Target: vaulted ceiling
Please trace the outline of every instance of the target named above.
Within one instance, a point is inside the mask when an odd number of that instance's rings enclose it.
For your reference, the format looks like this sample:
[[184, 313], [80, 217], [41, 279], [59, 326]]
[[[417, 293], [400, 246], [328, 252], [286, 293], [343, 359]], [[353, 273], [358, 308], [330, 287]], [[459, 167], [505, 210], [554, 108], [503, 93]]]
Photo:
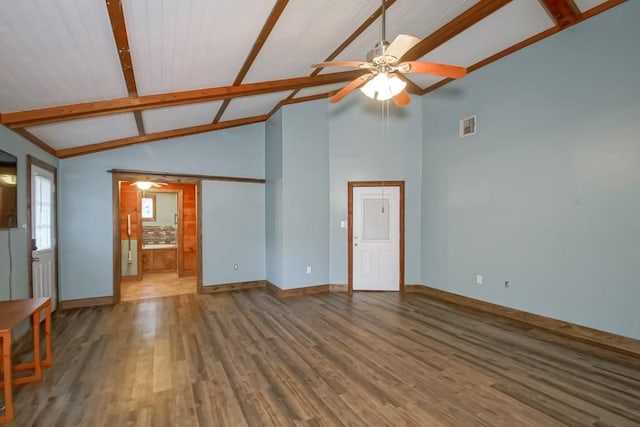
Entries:
[[[333, 60], [361, 60], [381, 37], [381, 0], [57, 0], [6, 0], [0, 4], [0, 122], [44, 149], [62, 158], [130, 145], [264, 121], [282, 105], [326, 97], [363, 72], [346, 69], [312, 70], [311, 63]], [[392, 40], [399, 33], [413, 34], [423, 40], [402, 58], [465, 66], [470, 72], [624, 2], [624, 0], [386, 0], [387, 39]], [[422, 96], [450, 81], [441, 77], [412, 74], [408, 86], [411, 93]]]

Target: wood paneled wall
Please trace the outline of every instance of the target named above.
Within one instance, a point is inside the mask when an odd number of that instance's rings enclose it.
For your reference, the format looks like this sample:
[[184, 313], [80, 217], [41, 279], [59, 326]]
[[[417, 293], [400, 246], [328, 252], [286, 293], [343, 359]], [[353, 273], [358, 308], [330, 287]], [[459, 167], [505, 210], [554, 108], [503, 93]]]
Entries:
[[138, 202], [137, 187], [130, 185], [130, 182], [121, 182], [120, 187], [120, 232], [121, 240], [128, 240], [127, 227], [127, 215], [131, 214], [131, 240], [137, 240], [139, 224]]

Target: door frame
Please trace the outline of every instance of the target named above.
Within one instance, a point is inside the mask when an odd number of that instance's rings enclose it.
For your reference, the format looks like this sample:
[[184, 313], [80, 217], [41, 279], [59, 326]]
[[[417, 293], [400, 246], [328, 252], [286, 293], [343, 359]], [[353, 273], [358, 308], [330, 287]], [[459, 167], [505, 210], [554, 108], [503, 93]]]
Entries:
[[56, 268], [56, 273], [54, 277], [56, 293], [56, 302], [55, 306], [59, 307], [60, 300], [59, 277], [59, 250], [58, 225], [59, 221], [58, 214], [58, 177], [57, 168], [31, 155], [27, 155], [26, 164], [26, 173], [27, 177], [26, 182], [27, 198], [26, 203], [27, 209], [27, 249], [28, 271], [29, 297], [33, 297], [33, 256], [32, 235], [33, 231], [32, 226], [32, 208], [31, 204], [32, 196], [32, 166], [34, 165], [45, 170], [52, 173], [53, 177], [54, 199], [54, 206], [53, 210], [54, 220], [53, 224], [55, 243], [54, 264]]
[[353, 191], [355, 187], [399, 187], [399, 292], [404, 292], [405, 262], [404, 242], [405, 240], [405, 181], [348, 181], [348, 231], [347, 235], [348, 259], [348, 292], [353, 292]]
[[[201, 294], [203, 289], [202, 280], [202, 235], [201, 231], [202, 227], [202, 203], [201, 199], [202, 179], [187, 176], [167, 174], [160, 175], [156, 173], [145, 174], [144, 172], [120, 172], [112, 171], [112, 204], [113, 244], [113, 304], [121, 302], [122, 262], [121, 258], [122, 254], [120, 235], [120, 181], [127, 181], [131, 182], [141, 180], [145, 181], [178, 184], [189, 184], [195, 186], [196, 200], [196, 246], [197, 250], [196, 259], [196, 276], [197, 292]], [[139, 238], [138, 244], [139, 250], [141, 247], [141, 242]], [[140, 202], [140, 197], [138, 194], [138, 205]], [[137, 268], [141, 270], [141, 263]], [[138, 256], [141, 256], [141, 250], [139, 252]], [[137, 210], [140, 211], [139, 205]]]

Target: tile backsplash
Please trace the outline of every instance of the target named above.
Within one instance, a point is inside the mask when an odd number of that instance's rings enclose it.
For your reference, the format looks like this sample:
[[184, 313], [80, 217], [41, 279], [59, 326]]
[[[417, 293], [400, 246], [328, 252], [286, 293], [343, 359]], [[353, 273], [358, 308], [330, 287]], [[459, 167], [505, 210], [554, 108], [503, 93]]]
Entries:
[[142, 241], [143, 245], [164, 244], [171, 244], [175, 245], [177, 243], [176, 236], [177, 231], [175, 226], [143, 226], [142, 229], [143, 238]]

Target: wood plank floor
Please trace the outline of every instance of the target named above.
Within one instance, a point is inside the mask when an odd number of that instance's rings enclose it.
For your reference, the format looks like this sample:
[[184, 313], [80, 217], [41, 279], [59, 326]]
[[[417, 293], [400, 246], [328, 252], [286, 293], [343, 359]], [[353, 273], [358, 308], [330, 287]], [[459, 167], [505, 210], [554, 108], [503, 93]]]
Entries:
[[54, 320], [54, 367], [45, 370], [43, 382], [16, 387], [17, 420], [11, 426], [342, 426], [640, 426], [640, 360], [561, 338], [538, 330], [524, 328], [509, 321], [428, 299], [425, 295], [388, 293], [320, 294], [280, 300], [263, 289], [220, 294], [176, 296], [59, 313]]
[[196, 276], [179, 277], [177, 272], [170, 272], [168, 273], [145, 273], [141, 281], [123, 281], [121, 284], [121, 297], [122, 301], [134, 301], [146, 299], [197, 293]]

